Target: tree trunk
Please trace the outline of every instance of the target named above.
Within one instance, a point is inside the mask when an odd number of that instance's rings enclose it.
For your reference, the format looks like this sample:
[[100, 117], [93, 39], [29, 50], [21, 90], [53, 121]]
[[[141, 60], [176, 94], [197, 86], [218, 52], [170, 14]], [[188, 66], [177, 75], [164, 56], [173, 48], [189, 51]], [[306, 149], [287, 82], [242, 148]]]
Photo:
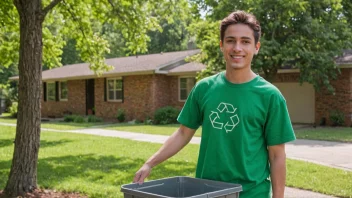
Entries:
[[41, 108], [41, 75], [42, 53], [42, 27], [43, 17], [41, 7], [41, 0], [13, 0], [20, 17], [20, 48], [19, 63], [18, 67], [19, 71], [19, 85], [18, 94], [19, 98], [17, 124], [13, 160], [8, 180], [4, 192], [10, 197], [23, 196], [26, 192], [30, 192], [37, 187], [37, 166], [40, 138]]

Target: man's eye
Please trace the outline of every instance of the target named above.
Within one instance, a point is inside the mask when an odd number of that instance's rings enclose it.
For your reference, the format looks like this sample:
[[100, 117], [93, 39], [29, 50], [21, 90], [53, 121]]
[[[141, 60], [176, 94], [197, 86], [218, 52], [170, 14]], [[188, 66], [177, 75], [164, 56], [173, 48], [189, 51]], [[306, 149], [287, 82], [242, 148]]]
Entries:
[[247, 40], [246, 40], [242, 42], [248, 44], [251, 42]]

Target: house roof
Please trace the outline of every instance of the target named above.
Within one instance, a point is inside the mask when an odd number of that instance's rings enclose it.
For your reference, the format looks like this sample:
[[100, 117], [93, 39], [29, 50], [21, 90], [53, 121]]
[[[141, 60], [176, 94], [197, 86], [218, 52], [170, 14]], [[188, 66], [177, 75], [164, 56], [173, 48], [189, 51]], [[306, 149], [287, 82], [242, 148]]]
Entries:
[[337, 64], [341, 65], [348, 64], [352, 64], [352, 50], [344, 50], [343, 54], [342, 56], [337, 58], [336, 60]]
[[178, 67], [176, 67], [168, 71], [170, 75], [171, 74], [174, 74], [188, 72], [196, 72], [200, 71], [205, 68], [205, 65], [197, 62], [189, 62], [191, 63], [187, 63], [182, 65]]
[[[185, 62], [184, 60], [186, 57], [194, 55], [200, 52], [200, 50], [192, 50], [173, 52], [146, 55], [142, 55], [126, 57], [106, 59], [106, 64], [113, 66], [114, 68], [113, 70], [103, 73], [101, 77], [121, 75], [147, 74], [158, 73], [157, 70], [162, 70], [175, 63], [177, 68], [172, 67], [170, 71], [174, 71], [176, 69], [177, 73], [190, 72], [190, 71], [195, 72], [200, 71], [202, 68], [199, 64], [190, 64]], [[88, 63], [82, 63], [78, 64], [74, 64], [56, 68], [48, 70], [42, 72], [42, 81], [57, 80], [68, 80], [77, 79], [96, 78], [97, 76], [94, 72], [90, 70]], [[11, 78], [14, 79], [18, 79], [18, 76]], [[167, 74], [169, 70], [164, 70]], [[177, 67], [181, 67], [178, 70]], [[203, 68], [205, 68], [204, 64]]]
[[[173, 52], [146, 55], [142, 55], [126, 57], [106, 59], [106, 64], [113, 66], [113, 70], [103, 73], [101, 77], [106, 77], [120, 75], [154, 74], [155, 73], [170, 75], [184, 75], [193, 74], [205, 68], [206, 66], [200, 63], [194, 62], [187, 63], [185, 60], [186, 57], [194, 55], [200, 52], [197, 48], [196, 50], [192, 50]], [[97, 78], [97, 76], [94, 72], [90, 70], [88, 63], [82, 63], [78, 64], [74, 64], [47, 70], [42, 72], [42, 81], [59, 80], [69, 80], [78, 79]], [[336, 58], [336, 63], [342, 68], [352, 67], [352, 50], [344, 50], [343, 56]], [[299, 70], [295, 69], [286, 68], [279, 70], [279, 73], [284, 73], [299, 72]], [[12, 80], [17, 80], [18, 76], [14, 77], [11, 77]]]

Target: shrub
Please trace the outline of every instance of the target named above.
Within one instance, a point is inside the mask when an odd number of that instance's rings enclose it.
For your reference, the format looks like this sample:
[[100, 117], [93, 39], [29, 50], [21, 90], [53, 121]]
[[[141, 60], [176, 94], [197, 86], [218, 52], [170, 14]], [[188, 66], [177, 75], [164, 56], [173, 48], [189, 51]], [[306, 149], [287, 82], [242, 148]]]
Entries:
[[65, 115], [64, 118], [64, 122], [73, 122], [75, 119], [76, 115]]
[[9, 109], [9, 114], [10, 112], [11, 117], [16, 118], [17, 118], [18, 108], [18, 102], [12, 102], [12, 104]]
[[330, 112], [330, 120], [332, 124], [332, 126], [342, 126], [345, 122], [345, 116], [343, 112], [339, 110], [334, 110]]
[[83, 116], [77, 115], [76, 115], [73, 122], [78, 123], [84, 123], [85, 122], [85, 118]]
[[146, 125], [150, 125], [153, 124], [153, 120], [151, 119], [147, 116], [145, 120], [144, 121], [145, 126]]
[[154, 114], [154, 123], [157, 124], [170, 124], [177, 123], [177, 118], [180, 112], [179, 110], [173, 107], [167, 106], [168, 107], [163, 107], [156, 110]]
[[118, 109], [116, 117], [119, 122], [124, 122], [125, 120], [125, 111], [122, 109]]
[[101, 122], [104, 120], [101, 118], [97, 117], [93, 115], [89, 115], [87, 121], [90, 122]]

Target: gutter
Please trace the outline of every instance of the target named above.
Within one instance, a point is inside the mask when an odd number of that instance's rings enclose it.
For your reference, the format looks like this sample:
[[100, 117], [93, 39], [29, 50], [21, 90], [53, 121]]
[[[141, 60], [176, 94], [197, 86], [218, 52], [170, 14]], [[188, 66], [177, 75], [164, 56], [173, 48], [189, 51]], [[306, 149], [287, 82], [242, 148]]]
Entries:
[[158, 74], [168, 74], [171, 69], [175, 68], [184, 64], [188, 62], [185, 61], [186, 57], [192, 56], [196, 54], [200, 53], [200, 50], [198, 50], [194, 52], [187, 55], [186, 56], [175, 60], [159, 66], [155, 69], [155, 73]]

